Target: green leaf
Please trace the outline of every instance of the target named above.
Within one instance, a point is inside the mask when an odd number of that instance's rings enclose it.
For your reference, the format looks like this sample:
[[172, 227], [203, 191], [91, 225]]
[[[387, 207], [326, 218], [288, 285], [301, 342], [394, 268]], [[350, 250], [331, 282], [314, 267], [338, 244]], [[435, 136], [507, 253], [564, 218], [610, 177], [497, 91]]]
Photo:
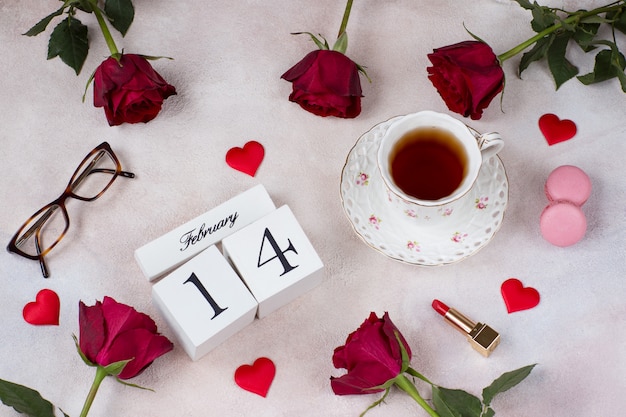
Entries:
[[470, 31], [469, 30], [465, 25], [463, 22], [463, 26], [467, 33], [473, 38], [477, 41], [482, 43], [486, 43], [485, 41]]
[[[531, 4], [529, 0], [515, 0], [520, 6], [527, 10], [533, 10], [536, 6], [533, 6], [533, 4]], [[536, 3], [534, 4], [536, 5]]]
[[614, 28], [619, 30], [620, 32], [625, 33], [626, 33], [626, 13], [622, 10], [623, 11], [608, 13], [606, 14], [606, 18], [612, 20]]
[[162, 59], [174, 60], [174, 58], [166, 56], [155, 56], [139, 54], [138, 55], [147, 60], [154, 60], [154, 61]]
[[423, 381], [432, 386], [435, 385], [423, 375], [414, 369], [410, 367], [408, 367], [406, 371], [406, 373]]
[[363, 417], [368, 411], [384, 402], [384, 401], [388, 395], [390, 390], [391, 389], [387, 388], [384, 393], [382, 397], [378, 400], [374, 402], [366, 409], [359, 415], [359, 417]]
[[602, 40], [595, 43], [609, 46], [611, 48], [600, 51], [596, 56], [594, 68], [592, 72], [578, 77], [579, 81], [584, 84], [587, 85], [607, 80], [616, 77], [619, 79], [623, 91], [626, 92], [626, 74], [624, 74], [624, 70], [626, 67], [626, 60], [624, 56], [619, 50], [617, 45], [613, 42]]
[[440, 417], [480, 417], [482, 406], [480, 399], [462, 390], [458, 390], [449, 389], [437, 386], [433, 386], [433, 403]]
[[402, 362], [401, 367], [400, 374], [404, 373], [409, 367], [410, 365], [410, 358], [408, 353], [403, 343], [402, 342], [399, 331], [394, 331], [394, 335], [395, 337], [401, 352], [401, 358]]
[[367, 388], [364, 388], [364, 391], [370, 390], [375, 391], [382, 390], [386, 390], [388, 389], [395, 384], [397, 378], [393, 378], [388, 380], [384, 383], [380, 385]]
[[580, 19], [580, 23], [583, 24], [597, 24], [608, 23], [612, 23], [612, 19], [608, 19], [608, 18], [597, 15], [591, 15]]
[[355, 63], [359, 72], [365, 76], [367, 80], [371, 83], [372, 81], [366, 71], [367, 67], [361, 65], [357, 63]]
[[22, 35], [31, 36], [35, 36], [44, 31], [50, 22], [56, 17], [62, 15], [64, 10], [66, 6], [65, 5], [60, 8], [54, 12], [47, 16], [41, 20], [30, 29]]
[[139, 389], [148, 391], [155, 392], [153, 389], [145, 387], [135, 384], [126, 382], [126, 381], [119, 379], [121, 378], [116, 377], [117, 382], [118, 382], [126, 386]]
[[345, 54], [348, 44], [348, 39], [347, 32], [344, 31], [338, 38], [333, 46], [332, 50], [335, 51]]
[[54, 417], [54, 408], [53, 404], [46, 400], [36, 391], [24, 386], [0, 379], [0, 400], [6, 405], [12, 407], [18, 412], [26, 415], [30, 417]]
[[548, 65], [555, 81], [557, 90], [564, 83], [578, 74], [578, 68], [569, 62], [565, 56], [569, 41], [572, 36], [571, 32], [558, 34], [548, 49], [547, 58], [548, 56]]
[[80, 348], [79, 342], [77, 337], [73, 334], [72, 335], [73, 339], [78, 353], [81, 358], [85, 364], [92, 367], [97, 366], [97, 365], [89, 360], [85, 355]]
[[561, 24], [561, 29], [565, 31], [574, 32], [575, 32], [578, 22], [569, 22], [565, 19], [563, 19], [559, 17], [557, 17], [558, 22]]
[[536, 42], [533, 48], [529, 51], [523, 54], [518, 68], [518, 76], [533, 62], [538, 61], [544, 58], [547, 54], [548, 50], [550, 46], [554, 40], [555, 36], [554, 34], [543, 38]]
[[88, 53], [88, 28], [77, 19], [71, 16], [69, 16], [54, 28], [48, 46], [48, 60], [59, 56], [63, 62], [75, 70], [78, 76], [83, 65]]
[[532, 364], [513, 371], [506, 372], [492, 382], [488, 387], [484, 388], [482, 393], [483, 401], [486, 406], [489, 406], [494, 397], [498, 394], [508, 390], [518, 384], [529, 375], [532, 370], [537, 364]]
[[97, 7], [93, 1], [93, 5], [90, 0], [72, 0], [70, 1], [69, 1], [73, 6], [87, 13], [93, 13], [94, 6], [95, 7]]
[[576, 42], [581, 48], [584, 52], [588, 52], [595, 48], [592, 44], [593, 40], [597, 34], [600, 24], [598, 23], [585, 23], [577, 26], [573, 38]]
[[118, 31], [124, 36], [127, 32], [133, 21], [134, 17], [134, 8], [131, 0], [106, 0], [104, 11], [112, 25]]
[[104, 367], [105, 372], [109, 375], [117, 376], [122, 372], [124, 368], [128, 363], [134, 359], [135, 358], [131, 358], [131, 359], [114, 362]]
[[620, 83], [622, 89], [622, 91], [626, 93], [626, 74], [623, 72], [617, 72], [617, 76], [620, 82]]
[[295, 35], [308, 34], [314, 42], [318, 47], [319, 49], [324, 50], [328, 50], [330, 49], [328, 43], [325, 38], [324, 38], [320, 35], [319, 35], [324, 41], [325, 42], [320, 41], [317, 37], [310, 32], [296, 32], [290, 34]]
[[559, 17], [549, 8], [540, 6], [541, 7], [534, 7], [532, 10], [532, 14], [533, 18], [531, 22], [531, 26], [534, 31], [538, 33], [542, 31], [555, 24]]
[[483, 413], [481, 416], [482, 417], [493, 417], [495, 415], [495, 411], [492, 408], [488, 407]]

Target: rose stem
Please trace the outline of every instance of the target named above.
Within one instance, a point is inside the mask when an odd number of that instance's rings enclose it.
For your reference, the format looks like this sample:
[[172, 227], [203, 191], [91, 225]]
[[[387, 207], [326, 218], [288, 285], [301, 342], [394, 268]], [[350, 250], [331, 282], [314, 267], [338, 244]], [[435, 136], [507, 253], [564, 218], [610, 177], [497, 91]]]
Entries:
[[440, 417], [438, 413], [432, 408], [426, 402], [420, 395], [416, 388], [404, 375], [400, 374], [395, 379], [395, 384], [401, 389], [411, 396], [430, 416], [435, 417]]
[[500, 62], [502, 62], [516, 55], [536, 42], [555, 31], [561, 28], [564, 24], [568, 24], [584, 18], [606, 12], [621, 10], [625, 5], [615, 3], [622, 3], [621, 1], [586, 12], [577, 12], [562, 21], [550, 26], [524, 42], [501, 54], [497, 57]]
[[93, 9], [95, 15], [102, 32], [107, 45], [111, 53], [111, 56], [118, 60], [120, 55], [112, 36], [105, 21], [105, 20], [97, 6], [94, 6]]
[[97, 368], [96, 375], [84, 404], [83, 408], [81, 412], [80, 417], [86, 417], [94, 400], [98, 390], [101, 383], [107, 375], [106, 371], [103, 367], [99, 366]]
[[353, 1], [354, 0], [348, 0], [346, 6], [341, 24], [338, 34], [338, 38], [339, 37], [345, 32], [349, 18]]

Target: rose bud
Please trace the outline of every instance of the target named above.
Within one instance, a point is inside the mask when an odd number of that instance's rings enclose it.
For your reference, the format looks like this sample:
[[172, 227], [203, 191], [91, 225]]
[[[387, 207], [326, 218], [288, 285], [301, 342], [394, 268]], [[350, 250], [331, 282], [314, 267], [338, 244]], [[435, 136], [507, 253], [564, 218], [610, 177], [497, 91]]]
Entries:
[[428, 77], [439, 93], [450, 110], [476, 120], [481, 118], [483, 109], [487, 107], [495, 96], [502, 91], [504, 84], [504, 73], [496, 56], [490, 46], [483, 42], [475, 41], [466, 41], [437, 49], [427, 56], [433, 65], [427, 68]]
[[103, 107], [109, 125], [114, 126], [124, 123], [132, 123], [147, 122], [155, 118], [160, 111], [164, 100], [170, 96], [176, 94], [175, 87], [168, 84], [152, 67], [145, 57], [134, 54], [122, 54], [118, 60], [113, 57], [108, 58], [99, 65], [94, 74], [94, 107]]
[[93, 365], [105, 367], [113, 363], [131, 359], [117, 376], [121, 379], [133, 378], [144, 370], [157, 358], [173, 349], [173, 344], [164, 336], [157, 333], [157, 327], [154, 321], [148, 316], [127, 305], [120, 303], [109, 297], [104, 297], [103, 302], [97, 301], [94, 306], [87, 306], [81, 301], [79, 305], [79, 348], [86, 359]]
[[342, 118], [355, 118], [360, 114], [362, 93], [358, 66], [343, 53], [331, 50], [315, 50], [306, 55], [303, 59], [287, 71], [280, 77], [292, 83], [293, 90], [289, 97], [290, 101], [297, 103], [304, 109], [319, 116], [334, 116]]
[[331, 377], [331, 388], [336, 395], [362, 394], [369, 394], [385, 390], [381, 388], [371, 388], [380, 386], [404, 372], [401, 343], [408, 356], [408, 360], [412, 359], [409, 345], [386, 313], [379, 319], [376, 314], [372, 312], [359, 328], [348, 336], [345, 345], [336, 348], [333, 355], [333, 365], [337, 368], [347, 368], [347, 374], [337, 378]]

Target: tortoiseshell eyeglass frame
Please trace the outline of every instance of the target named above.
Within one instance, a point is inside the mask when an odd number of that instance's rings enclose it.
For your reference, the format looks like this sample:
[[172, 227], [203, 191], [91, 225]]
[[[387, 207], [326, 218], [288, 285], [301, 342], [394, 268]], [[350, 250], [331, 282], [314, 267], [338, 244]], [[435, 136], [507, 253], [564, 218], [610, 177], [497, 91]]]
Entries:
[[[80, 163], [71, 178], [63, 194], [34, 213], [20, 228], [12, 238], [7, 246], [7, 250], [29, 259], [39, 261], [42, 273], [45, 279], [49, 277], [49, 272], [44, 258], [63, 238], [66, 234], [70, 224], [69, 216], [65, 204], [66, 200], [71, 197], [79, 200], [88, 202], [96, 200], [107, 190], [118, 176], [129, 178], [135, 178], [135, 173], [123, 171], [120, 162], [108, 143], [103, 142], [91, 151]], [[64, 229], [51, 245], [42, 250], [41, 245], [41, 236], [43, 227], [59, 207], [64, 217], [65, 225]], [[102, 173], [111, 174], [111, 177], [102, 190], [94, 196], [87, 197], [76, 194], [75, 190], [92, 173]], [[33, 238], [37, 255], [29, 254], [19, 248], [30, 238]], [[107, 156], [115, 163], [115, 169], [103, 168], [95, 168], [103, 156]]]

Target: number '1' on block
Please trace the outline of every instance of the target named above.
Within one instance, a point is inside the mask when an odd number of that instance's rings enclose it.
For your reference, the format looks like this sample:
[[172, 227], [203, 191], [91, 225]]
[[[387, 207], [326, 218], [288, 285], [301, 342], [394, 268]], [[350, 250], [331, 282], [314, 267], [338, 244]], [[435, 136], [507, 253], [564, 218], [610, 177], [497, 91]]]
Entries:
[[195, 361], [207, 353], [254, 321], [257, 309], [257, 302], [236, 273], [215, 246], [211, 246], [154, 285], [152, 289], [153, 302], [176, 335], [178, 340], [191, 359]]

